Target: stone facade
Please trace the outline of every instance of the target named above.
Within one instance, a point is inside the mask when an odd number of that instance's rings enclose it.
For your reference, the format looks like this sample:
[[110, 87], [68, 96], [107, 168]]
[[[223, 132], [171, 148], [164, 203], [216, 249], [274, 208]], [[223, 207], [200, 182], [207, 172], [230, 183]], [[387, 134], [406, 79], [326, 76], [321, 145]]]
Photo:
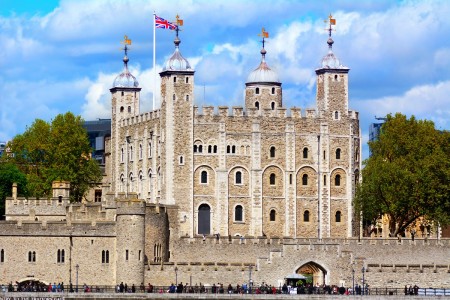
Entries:
[[276, 75], [266, 64], [264, 48], [260, 66], [252, 72], [245, 86], [244, 107], [204, 106], [201, 111], [194, 104], [194, 72], [178, 50], [180, 42], [177, 36], [175, 51], [161, 73], [161, 108], [150, 112], [140, 113], [140, 87], [127, 68], [128, 56], [124, 57], [124, 70], [115, 81], [111, 93], [112, 126], [110, 139], [105, 140], [105, 179], [85, 203], [69, 203], [69, 182], [54, 182], [52, 198], [46, 199], [26, 199], [17, 197], [17, 186], [13, 187], [13, 196], [6, 201], [6, 221], [0, 222], [0, 282], [13, 282], [34, 279], [45, 282], [84, 283], [91, 285], [114, 285], [118, 283], [166, 285], [173, 283], [176, 269], [179, 282], [211, 284], [219, 282], [241, 284], [252, 278], [255, 284], [263, 282], [279, 286], [290, 273], [310, 274], [315, 284], [351, 285], [353, 269], [360, 276], [360, 270], [364, 267], [367, 282], [373, 287], [399, 287], [414, 283], [424, 286], [450, 287], [450, 241], [445, 239], [423, 239], [409, 240], [362, 238], [354, 235], [359, 229], [354, 220], [352, 202], [361, 167], [361, 137], [357, 112], [349, 109], [348, 86], [348, 68], [333, 63], [334, 56], [330, 50], [317, 71], [316, 109], [284, 108], [282, 102], [282, 87]]

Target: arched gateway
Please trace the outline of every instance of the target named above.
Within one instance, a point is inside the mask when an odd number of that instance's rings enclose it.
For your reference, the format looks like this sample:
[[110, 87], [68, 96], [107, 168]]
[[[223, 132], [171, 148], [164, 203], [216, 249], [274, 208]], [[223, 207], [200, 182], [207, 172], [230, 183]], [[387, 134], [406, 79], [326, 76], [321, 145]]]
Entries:
[[312, 283], [314, 286], [318, 284], [319, 285], [328, 284], [327, 281], [327, 270], [322, 266], [312, 261], [303, 264], [297, 269], [295, 273], [300, 274], [307, 277], [311, 277], [312, 279]]
[[209, 235], [210, 233], [210, 226], [211, 222], [210, 211], [210, 206], [206, 204], [201, 204], [198, 210], [198, 234], [202, 234]]

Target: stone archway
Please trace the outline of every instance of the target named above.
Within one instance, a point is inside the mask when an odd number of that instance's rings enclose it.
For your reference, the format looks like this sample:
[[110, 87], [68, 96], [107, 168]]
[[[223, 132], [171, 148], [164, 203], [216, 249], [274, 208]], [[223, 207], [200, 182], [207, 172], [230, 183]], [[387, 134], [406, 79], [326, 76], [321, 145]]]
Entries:
[[323, 267], [316, 263], [312, 261], [306, 263], [299, 267], [296, 271], [297, 274], [300, 274], [306, 276], [311, 276], [312, 278], [312, 283], [315, 287], [318, 283], [318, 285], [322, 285], [327, 282], [325, 281], [327, 272]]

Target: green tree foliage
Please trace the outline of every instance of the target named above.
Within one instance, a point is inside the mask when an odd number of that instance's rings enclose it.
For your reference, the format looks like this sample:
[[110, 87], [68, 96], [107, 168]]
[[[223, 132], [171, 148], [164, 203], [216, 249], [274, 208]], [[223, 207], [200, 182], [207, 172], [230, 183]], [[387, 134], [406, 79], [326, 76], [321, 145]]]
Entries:
[[62, 180], [71, 182], [71, 201], [80, 201], [86, 193], [90, 185], [101, 181], [101, 171], [97, 163], [90, 157], [91, 149], [86, 131], [82, 126], [83, 120], [69, 112], [65, 114], [57, 115], [51, 124], [39, 119], [35, 120], [31, 126], [22, 134], [15, 137], [8, 145], [14, 156], [5, 156], [4, 159], [13, 163], [23, 172], [27, 175], [28, 182], [27, 187], [29, 194], [36, 197], [42, 197], [51, 195], [51, 185], [54, 180]]
[[12, 196], [12, 184], [17, 182], [18, 187], [18, 191], [20, 192], [19, 196], [27, 196], [27, 182], [26, 177], [17, 167], [17, 166], [11, 163], [0, 163], [0, 217], [5, 214], [5, 201], [6, 197]]
[[388, 114], [387, 121], [382, 125], [378, 141], [368, 143], [373, 155], [364, 162], [365, 166], [362, 172], [362, 184], [358, 186], [355, 201], [355, 207], [357, 214], [361, 212], [364, 220], [373, 222], [382, 215], [387, 215], [389, 219], [389, 228], [391, 236], [404, 232], [406, 228], [419, 220], [434, 221], [441, 225], [450, 224], [450, 188], [449, 184], [450, 174], [450, 135], [448, 131], [439, 131], [435, 129], [433, 122], [425, 120], [416, 120], [413, 116], [409, 119], [400, 113], [393, 116]]

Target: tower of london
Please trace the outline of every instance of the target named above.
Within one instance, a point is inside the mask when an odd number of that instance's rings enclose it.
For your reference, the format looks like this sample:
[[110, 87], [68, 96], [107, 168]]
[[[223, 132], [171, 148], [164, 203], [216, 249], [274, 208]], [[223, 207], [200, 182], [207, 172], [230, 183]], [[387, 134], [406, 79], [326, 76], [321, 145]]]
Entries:
[[349, 108], [349, 69], [334, 55], [331, 28], [321, 61], [316, 70], [316, 106], [312, 108], [284, 107], [282, 85], [278, 75], [270, 66], [270, 55], [262, 44], [260, 62], [243, 83], [244, 97], [241, 106], [195, 106], [195, 71], [181, 53], [181, 41], [177, 33], [174, 42], [175, 49], [161, 71], [161, 107], [147, 112], [140, 112], [140, 84], [128, 69], [129, 58], [126, 45], [122, 72], [114, 79], [111, 90], [111, 136], [105, 140], [105, 175], [99, 191], [82, 203], [69, 203], [70, 182], [54, 181], [52, 197], [36, 199], [18, 197], [17, 185], [12, 186], [12, 196], [5, 202], [6, 220], [0, 222], [0, 283], [38, 281], [45, 284], [56, 282], [108, 286], [113, 287], [121, 282], [136, 286], [145, 285], [166, 286], [178, 282], [209, 285], [220, 282], [225, 284], [266, 283], [278, 287], [282, 286], [288, 275], [310, 274], [314, 285], [333, 285], [349, 287], [362, 276], [372, 288], [402, 287], [407, 284], [419, 283], [424, 286], [450, 286], [450, 240], [437, 238], [395, 239], [374, 233], [369, 237], [362, 237], [352, 204], [361, 168], [361, 134], [357, 112]]
[[195, 104], [194, 94], [195, 72], [181, 53], [178, 35], [175, 40], [175, 51], [165, 64], [161, 74], [161, 109], [140, 113], [140, 90], [138, 82], [128, 70], [128, 57], [124, 56], [124, 70], [116, 79], [111, 90], [112, 104], [112, 125], [108, 174], [109, 183], [114, 193], [134, 193], [149, 203], [177, 206], [178, 236], [189, 236], [217, 234], [224, 236], [234, 236], [345, 237], [352, 237], [353, 219], [352, 201], [360, 167], [361, 142], [358, 113], [349, 109], [348, 77], [349, 69], [342, 65], [332, 51], [333, 39], [328, 40], [329, 49], [316, 70], [317, 82], [316, 108], [302, 110], [296, 107], [288, 109], [283, 106], [282, 84], [276, 72], [271, 69], [266, 61], [269, 56], [263, 45], [260, 65], [249, 74], [245, 86], [245, 98], [242, 106], [203, 106], [201, 112]]

